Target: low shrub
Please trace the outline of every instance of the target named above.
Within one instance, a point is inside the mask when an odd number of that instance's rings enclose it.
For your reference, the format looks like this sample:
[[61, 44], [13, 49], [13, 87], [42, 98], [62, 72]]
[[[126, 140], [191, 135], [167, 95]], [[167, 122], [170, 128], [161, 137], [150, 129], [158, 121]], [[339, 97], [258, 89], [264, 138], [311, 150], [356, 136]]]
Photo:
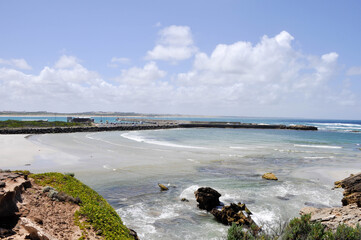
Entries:
[[342, 224], [337, 227], [336, 231], [327, 230], [326, 227], [319, 222], [310, 222], [311, 215], [303, 215], [299, 218], [295, 218], [290, 221], [284, 231], [277, 236], [273, 235], [273, 236], [263, 233], [259, 234], [252, 234], [252, 231], [245, 230], [242, 226], [238, 226], [233, 223], [228, 231], [227, 240], [269, 240], [273, 239], [292, 240], [361, 240], [361, 226], [357, 225], [355, 228]]

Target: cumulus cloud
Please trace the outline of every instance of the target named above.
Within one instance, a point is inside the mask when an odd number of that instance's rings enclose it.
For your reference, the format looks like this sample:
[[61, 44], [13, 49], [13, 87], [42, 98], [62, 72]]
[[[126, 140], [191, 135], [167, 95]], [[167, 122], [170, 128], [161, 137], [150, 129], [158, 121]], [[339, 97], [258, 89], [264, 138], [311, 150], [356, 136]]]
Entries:
[[196, 54], [193, 69], [188, 72], [178, 74], [178, 81], [194, 91], [199, 93], [208, 95], [213, 102], [222, 105], [227, 103], [235, 105], [250, 104], [264, 104], [268, 105], [277, 103], [292, 96], [296, 97], [300, 95], [306, 98], [318, 91], [324, 90], [324, 85], [332, 76], [334, 72], [338, 57], [337, 53], [332, 52], [319, 57], [315, 56], [306, 56], [293, 49], [291, 44], [294, 38], [288, 32], [284, 31], [273, 37], [264, 36], [259, 43], [254, 45], [249, 42], [240, 41], [229, 45], [223, 44], [218, 44], [210, 55], [201, 52]]
[[157, 44], [153, 50], [147, 52], [146, 58], [152, 60], [162, 60], [174, 62], [182, 60], [188, 59], [193, 56], [197, 49], [194, 45], [191, 29], [187, 26], [179, 26], [173, 25], [162, 29], [159, 33], [159, 39]]
[[16, 69], [26, 70], [30, 70], [33, 68], [25, 61], [27, 60], [21, 59], [9, 59], [11, 60], [1, 59], [0, 57], [0, 65], [3, 65], [18, 68]]
[[[275, 116], [304, 116], [306, 111], [316, 117], [319, 109], [336, 109], [342, 111], [346, 108], [351, 109], [360, 102], [360, 95], [352, 89], [351, 82], [344, 84], [336, 78], [339, 74], [338, 53], [332, 52], [317, 56], [300, 52], [291, 45], [295, 37], [284, 31], [273, 37], [264, 36], [256, 43], [241, 41], [230, 44], [218, 44], [210, 53], [196, 52], [191, 69], [180, 73], [171, 73], [161, 69], [153, 60], [140, 67], [136, 66], [121, 70], [120, 75], [108, 80], [103, 78], [99, 73], [89, 70], [74, 56], [63, 55], [53, 66], [46, 66], [37, 74], [28, 74], [13, 67], [0, 67], [0, 110], [20, 110], [81, 111], [96, 110], [204, 114]], [[173, 33], [166, 33], [160, 43], [166, 46], [174, 46], [182, 44]], [[188, 39], [187, 46], [193, 46], [193, 39]], [[121, 58], [114, 58], [115, 63], [122, 63]]]
[[128, 84], [134, 84], [138, 85], [151, 84], [155, 81], [162, 78], [166, 75], [166, 72], [159, 69], [155, 62], [149, 62], [142, 68], [134, 67], [126, 70], [122, 70], [121, 74], [119, 77], [115, 78], [115, 80], [121, 83]]
[[346, 74], [349, 76], [352, 76], [361, 75], [361, 66], [354, 66], [356, 67], [352, 67], [348, 69]]
[[168, 98], [168, 93], [173, 92], [173, 87], [166, 82], [158, 81], [160, 78], [164, 77], [166, 73], [158, 68], [154, 62], [147, 63], [143, 68], [131, 68], [127, 70], [123, 70], [121, 75], [117, 79], [118, 83], [111, 83], [103, 79], [98, 73], [89, 70], [82, 65], [76, 57], [63, 55], [52, 67], [46, 66], [37, 74], [26, 74], [21, 71], [9, 68], [0, 68], [0, 109], [21, 110], [38, 110], [61, 111], [65, 112], [72, 111], [102, 110], [117, 111], [133, 111], [140, 107], [148, 107], [151, 105], [158, 109], [163, 101], [170, 101], [170, 95]]
[[130, 59], [126, 58], [123, 58], [113, 57], [108, 65], [110, 67], [115, 68], [119, 67], [119, 66], [124, 64], [128, 64], [130, 63]]

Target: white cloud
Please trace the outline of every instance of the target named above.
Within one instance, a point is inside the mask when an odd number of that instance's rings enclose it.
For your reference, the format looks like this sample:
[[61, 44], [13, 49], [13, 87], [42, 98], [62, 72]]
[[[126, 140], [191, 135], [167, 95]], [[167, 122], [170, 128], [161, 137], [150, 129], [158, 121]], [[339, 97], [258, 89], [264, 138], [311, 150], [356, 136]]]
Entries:
[[0, 65], [6, 65], [11, 67], [15, 67], [15, 68], [23, 70], [30, 70], [33, 68], [23, 59], [9, 59], [11, 60], [1, 59], [0, 57]]
[[153, 50], [147, 52], [146, 58], [152, 60], [162, 60], [174, 62], [182, 60], [188, 59], [193, 56], [197, 49], [194, 45], [193, 38], [191, 33], [191, 29], [187, 26], [177, 26], [173, 25], [162, 29], [159, 33], [159, 38], [158, 43]]
[[357, 66], [349, 68], [346, 74], [349, 76], [352, 76], [361, 75], [361, 66]]
[[[41, 110], [69, 112], [94, 110], [205, 114], [272, 116], [300, 116], [319, 117], [319, 108], [325, 112], [347, 111], [354, 113], [353, 106], [360, 104], [360, 94], [354, 90], [351, 81], [343, 83], [335, 77], [339, 75], [338, 54], [333, 52], [319, 56], [309, 55], [296, 50], [292, 47], [293, 36], [284, 31], [273, 37], [263, 36], [258, 43], [239, 41], [232, 44], [218, 44], [211, 53], [198, 52], [195, 56], [192, 68], [185, 72], [171, 74], [161, 69], [153, 60], [140, 67], [130, 67], [121, 71], [120, 75], [108, 81], [99, 74], [84, 67], [76, 57], [64, 55], [52, 66], [46, 66], [37, 74], [27, 74], [22, 71], [11, 68], [0, 68], [0, 110]], [[178, 39], [166, 37], [163, 44], [178, 45]], [[113, 62], [122, 62], [121, 58], [114, 58]]]
[[[199, 94], [198, 96], [207, 96], [212, 105], [241, 107], [248, 104], [261, 106], [264, 105], [274, 105], [281, 104], [290, 100], [290, 99], [302, 101], [305, 99], [319, 100], [326, 99], [330, 93], [327, 82], [331, 80], [337, 70], [337, 62], [338, 54], [333, 52], [319, 56], [307, 56], [293, 49], [291, 44], [294, 37], [284, 31], [272, 38], [266, 36], [262, 37], [260, 42], [254, 45], [251, 43], [242, 41], [227, 45], [219, 43], [210, 55], [201, 52], [196, 54], [193, 69], [188, 72], [178, 74], [178, 80], [179, 84], [187, 87], [188, 93], [193, 92]], [[195, 97], [192, 101], [197, 101]]]
[[108, 65], [109, 67], [116, 68], [120, 66], [118, 65], [128, 64], [130, 63], [130, 59], [126, 58], [123, 58], [113, 57]]
[[82, 67], [81, 66], [78, 62], [79, 61], [76, 57], [72, 56], [65, 55], [61, 56], [59, 60], [55, 63], [54, 68], [59, 69], [69, 69], [78, 67]]
[[121, 83], [130, 84], [140, 85], [140, 84], [144, 85], [145, 84], [152, 84], [153, 82], [158, 80], [162, 78], [166, 75], [166, 72], [159, 69], [156, 64], [155, 62], [149, 62], [142, 68], [134, 67], [126, 70], [122, 70], [121, 74], [119, 77], [115, 78], [115, 80]]

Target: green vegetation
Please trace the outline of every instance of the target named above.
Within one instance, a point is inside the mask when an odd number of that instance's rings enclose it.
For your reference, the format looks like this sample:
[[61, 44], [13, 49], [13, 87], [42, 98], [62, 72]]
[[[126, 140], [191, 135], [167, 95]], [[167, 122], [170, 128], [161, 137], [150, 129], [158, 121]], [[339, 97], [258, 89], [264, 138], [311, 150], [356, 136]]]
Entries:
[[0, 121], [0, 129], [3, 128], [28, 128], [33, 127], [37, 128], [42, 127], [66, 127], [85, 126], [89, 126], [92, 124], [88, 123], [74, 123], [59, 121], [50, 122], [40, 121], [25, 121], [11, 120], [7, 120], [5, 121]]
[[129, 235], [129, 229], [122, 223], [121, 219], [115, 211], [103, 197], [102, 197], [96, 192], [73, 177], [59, 173], [46, 173], [42, 174], [33, 174], [29, 176], [34, 179], [36, 183], [42, 186], [50, 186], [54, 188], [59, 192], [63, 192], [75, 198], [79, 197], [82, 202], [80, 204], [80, 210], [76, 212], [74, 218], [75, 224], [77, 224], [83, 232], [83, 236], [79, 239], [86, 239], [87, 233], [86, 229], [93, 228], [98, 235], [102, 236], [106, 239], [120, 239], [124, 240], [129, 239], [133, 239], [133, 237]]
[[304, 215], [300, 218], [296, 218], [292, 219], [282, 233], [277, 236], [271, 236], [264, 234], [253, 234], [249, 231], [244, 230], [242, 226], [238, 226], [234, 224], [230, 227], [228, 231], [227, 240], [270, 240], [274, 239], [291, 240], [361, 240], [361, 228], [360, 224], [353, 228], [343, 224], [340, 224], [335, 232], [326, 229], [324, 225], [319, 222], [311, 223], [310, 221], [311, 215]]

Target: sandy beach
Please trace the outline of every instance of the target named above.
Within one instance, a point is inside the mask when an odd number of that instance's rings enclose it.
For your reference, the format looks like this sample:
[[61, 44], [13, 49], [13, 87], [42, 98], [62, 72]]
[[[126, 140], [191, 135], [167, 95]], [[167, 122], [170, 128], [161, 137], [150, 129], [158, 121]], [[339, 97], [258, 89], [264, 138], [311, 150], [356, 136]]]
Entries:
[[17, 168], [25, 167], [26, 164], [30, 164], [34, 161], [37, 156], [46, 152], [50, 152], [51, 151], [43, 146], [39, 146], [26, 139], [27, 135], [0, 135], [0, 164], [1, 168], [10, 168], [19, 167]]

